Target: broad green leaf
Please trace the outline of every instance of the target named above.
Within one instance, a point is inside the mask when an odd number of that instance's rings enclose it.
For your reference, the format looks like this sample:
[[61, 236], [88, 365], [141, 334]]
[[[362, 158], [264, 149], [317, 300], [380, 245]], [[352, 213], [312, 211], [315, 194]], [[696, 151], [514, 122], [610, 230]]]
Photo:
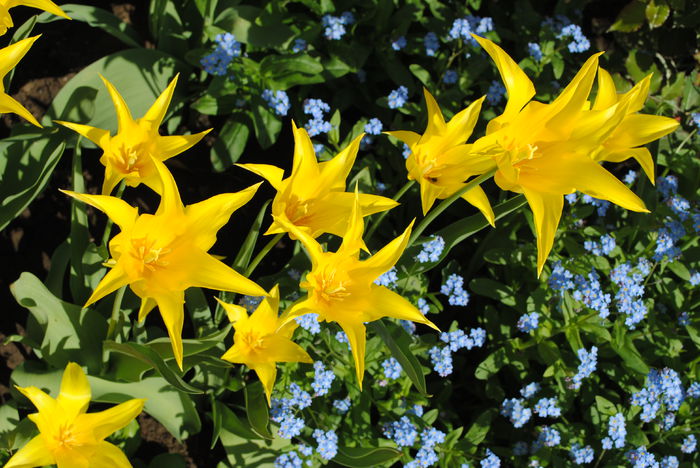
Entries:
[[480, 380], [485, 380], [499, 371], [502, 366], [506, 364], [506, 358], [507, 354], [505, 348], [499, 348], [481, 362], [475, 371], [475, 377]]
[[340, 133], [341, 113], [337, 108], [334, 113], [333, 113], [329, 122], [331, 125], [331, 129], [328, 133], [328, 141], [333, 145], [338, 145], [340, 137]]
[[264, 150], [273, 145], [277, 139], [283, 123], [278, 119], [262, 100], [255, 98], [251, 103], [251, 111], [255, 133], [259, 144]]
[[372, 330], [380, 336], [390, 351], [393, 357], [400, 363], [403, 370], [407, 375], [417, 390], [423, 395], [427, 395], [427, 389], [421, 365], [410, 348], [410, 337], [401, 326], [393, 326], [391, 331], [382, 320], [377, 320], [369, 324]]
[[478, 416], [465, 435], [465, 440], [477, 447], [486, 437], [490, 429], [493, 418], [496, 412], [496, 409], [489, 409]]
[[55, 367], [62, 367], [72, 360], [95, 371], [101, 367], [102, 344], [106, 331], [106, 321], [100, 314], [60, 300], [47, 289], [35, 275], [25, 272], [10, 287], [12, 293], [19, 304], [28, 309], [32, 319], [27, 324], [27, 335], [41, 345], [35, 351], [43, 360]]
[[259, 237], [261, 227], [266, 215], [266, 210], [270, 202], [270, 199], [264, 203], [254, 221], [244, 241], [241, 245], [238, 253], [232, 264], [232, 267], [237, 270], [243, 272], [247, 269], [252, 257], [256, 243]]
[[424, 86], [429, 87], [431, 84], [431, 80], [430, 73], [426, 69], [421, 66], [417, 64], [409, 64], [409, 69], [413, 74], [413, 75], [417, 77]]
[[268, 405], [261, 382], [255, 381], [245, 386], [244, 390], [246, 411], [248, 421], [252, 429], [261, 436], [266, 439], [272, 439], [273, 437], [269, 429], [269, 410]]
[[653, 29], [661, 26], [667, 19], [670, 13], [670, 8], [665, 0], [651, 0], [646, 6], [645, 13], [648, 24]]
[[401, 456], [402, 452], [390, 447], [338, 447], [338, 454], [331, 460], [340, 465], [354, 468], [375, 467], [393, 460]]
[[220, 435], [220, 439], [227, 455], [228, 466], [233, 467], [258, 468], [273, 468], [275, 460], [285, 448], [290, 446], [290, 441], [276, 437], [270, 440], [266, 439], [251, 439], [223, 429]]
[[205, 94], [194, 102], [191, 107], [196, 110], [196, 111], [206, 115], [223, 115], [232, 113], [237, 107], [238, 98], [234, 95], [229, 95], [213, 96], [209, 94]]
[[291, 87], [298, 85], [320, 83], [324, 81], [322, 74], [324, 68], [318, 58], [313, 58], [305, 53], [298, 55], [268, 55], [261, 60], [260, 65], [260, 71], [264, 78], [272, 84], [272, 88], [276, 89], [285, 90]]
[[500, 302], [508, 306], [515, 306], [516, 302], [514, 293], [510, 287], [491, 279], [485, 278], [475, 278], [469, 282], [469, 289], [477, 294], [491, 298]]
[[645, 20], [646, 2], [643, 0], [632, 0], [621, 10], [612, 26], [611, 26], [608, 31], [631, 32], [636, 31], [643, 25]]
[[111, 13], [106, 10], [88, 5], [72, 4], [64, 4], [60, 6], [72, 20], [84, 22], [94, 27], [98, 28], [120, 40], [130, 47], [139, 48], [143, 42], [137, 31], [130, 25], [122, 21]]
[[237, 162], [244, 150], [250, 134], [250, 130], [248, 125], [237, 120], [229, 119], [218, 133], [218, 137], [215, 141], [210, 152], [210, 160], [215, 171], [220, 172], [224, 171]]
[[4, 228], [16, 217], [41, 193], [48, 183], [52, 173], [59, 161], [65, 147], [63, 140], [58, 134], [54, 134], [49, 137], [45, 136], [45, 132], [14, 136], [0, 140], [0, 231]]
[[221, 434], [222, 430], [235, 434], [246, 439], [263, 439], [261, 436], [254, 432], [248, 423], [241, 420], [229, 407], [219, 400], [212, 398], [212, 414], [214, 421], [214, 426], [212, 438], [211, 448], [214, 447]]

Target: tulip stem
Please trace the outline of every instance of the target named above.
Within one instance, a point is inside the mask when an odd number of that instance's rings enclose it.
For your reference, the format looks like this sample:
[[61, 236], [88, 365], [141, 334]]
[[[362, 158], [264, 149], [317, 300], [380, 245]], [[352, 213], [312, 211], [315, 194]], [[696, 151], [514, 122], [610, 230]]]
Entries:
[[270, 240], [254, 258], [248, 266], [245, 271], [245, 276], [249, 277], [258, 265], [262, 260], [277, 243], [281, 240], [285, 233], [278, 233]]
[[108, 327], [107, 334], [105, 340], [113, 340], [116, 332], [117, 325], [119, 321], [119, 315], [121, 307], [122, 300], [125, 294], [126, 286], [123, 286], [117, 290], [115, 295]]
[[[370, 227], [365, 238], [369, 240], [382, 222], [390, 210], [385, 210], [379, 214], [379, 216], [376, 220]], [[396, 194], [393, 198], [394, 201], [398, 201], [414, 184], [414, 180], [409, 180]]]
[[473, 179], [466, 184], [463, 188], [444, 200], [424, 217], [418, 224], [414, 230], [407, 244], [407, 248], [411, 246], [436, 217], [444, 211], [456, 200], [470, 190], [491, 177], [495, 174], [496, 169], [492, 170]]

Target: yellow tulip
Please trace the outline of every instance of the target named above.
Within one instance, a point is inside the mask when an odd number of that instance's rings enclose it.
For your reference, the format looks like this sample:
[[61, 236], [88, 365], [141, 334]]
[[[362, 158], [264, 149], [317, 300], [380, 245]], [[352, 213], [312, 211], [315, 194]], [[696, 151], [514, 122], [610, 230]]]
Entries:
[[298, 362], [309, 363], [314, 362], [306, 351], [290, 339], [298, 325], [294, 320], [284, 323], [278, 315], [279, 301], [279, 288], [275, 284], [268, 297], [264, 298], [252, 315], [248, 316], [246, 309], [240, 306], [226, 303], [219, 301], [224, 308], [235, 330], [233, 346], [226, 351], [222, 359], [234, 363], [244, 364], [255, 371], [262, 383], [269, 404], [277, 373], [276, 362]]
[[101, 76], [115, 107], [118, 123], [118, 132], [112, 137], [109, 131], [85, 125], [61, 121], [55, 122], [75, 131], [100, 147], [103, 151], [100, 161], [105, 167], [105, 175], [102, 188], [102, 195], [109, 195], [121, 180], [125, 180], [127, 185], [135, 187], [143, 183], [162, 195], [161, 180], [153, 162], [155, 160], [164, 161], [185, 151], [201, 140], [211, 129], [192, 135], [161, 136], [158, 131], [172, 98], [178, 77], [177, 75], [156, 100], [143, 117], [134, 120], [123, 98], [112, 84], [105, 78]]
[[14, 113], [22, 117], [37, 127], [42, 127], [32, 114], [17, 101], [5, 92], [4, 85], [4, 78], [9, 71], [13, 69], [29, 50], [33, 44], [41, 35], [39, 35], [21, 40], [4, 48], [0, 49], [0, 113]]
[[62, 9], [50, 0], [0, 0], [0, 35], [4, 35], [8, 29], [14, 26], [9, 10], [12, 8], [19, 6], [27, 6], [43, 10], [53, 14], [71, 20]]
[[392, 268], [401, 256], [407, 245], [413, 223], [400, 235], [375, 254], [361, 261], [359, 253], [364, 244], [362, 237], [364, 228], [358, 193], [341, 244], [337, 252], [324, 252], [319, 243], [305, 231], [283, 219], [275, 220], [286, 228], [301, 241], [311, 259], [312, 268], [300, 286], [307, 291], [307, 296], [296, 302], [282, 316], [285, 323], [306, 313], [317, 313], [319, 321], [337, 322], [347, 335], [356, 367], [356, 374], [361, 389], [363, 380], [366, 337], [365, 323], [388, 317], [412, 321], [428, 325], [437, 330], [436, 326], [405, 298], [383, 286], [379, 286], [373, 283], [379, 276]]
[[26, 468], [55, 465], [59, 468], [73, 468], [104, 467], [127, 468], [132, 466], [123, 452], [116, 446], [104, 440], [108, 436], [124, 427], [142, 411], [145, 399], [132, 399], [106, 410], [95, 413], [86, 413], [91, 397], [91, 391], [86, 375], [76, 363], [69, 363], [64, 371], [58, 396], [55, 400], [35, 386], [16, 388], [34, 404], [38, 411], [28, 416], [31, 421], [35, 423], [40, 433], [29, 441], [25, 446], [12, 456], [5, 466], [7, 468]]
[[[411, 153], [405, 162], [409, 180], [416, 180], [420, 185], [423, 215], [425, 215], [436, 200], [448, 198], [465, 186], [468, 178], [485, 173], [495, 168], [495, 163], [491, 158], [471, 151], [472, 145], [466, 143], [472, 132], [477, 120], [484, 98], [479, 99], [453, 117], [447, 124], [438, 105], [428, 90], [424, 88], [424, 92], [428, 114], [428, 122], [425, 132], [421, 135], [411, 131], [392, 131], [387, 133], [401, 140], [410, 148]], [[468, 202], [479, 209], [492, 226], [495, 222], [495, 217], [487, 197], [482, 188], [477, 186], [461, 196]]]
[[[646, 95], [643, 84], [620, 96], [611, 96], [608, 88], [604, 88], [599, 103], [591, 107], [588, 99], [598, 66], [599, 53], [589, 58], [571, 82], [551, 104], [545, 104], [531, 100], [535, 92], [532, 82], [510, 57], [497, 45], [486, 39], [474, 36], [495, 62], [508, 92], [508, 102], [504, 112], [488, 124], [486, 135], [475, 142], [471, 151], [492, 157], [498, 166], [494, 181], [503, 189], [524, 194], [533, 212], [537, 237], [538, 254], [537, 269], [539, 276], [552, 247], [563, 207], [563, 195], [579, 191], [599, 199], [605, 199], [631, 211], [648, 212], [643, 202], [622, 183], [594, 160], [621, 160], [636, 154], [630, 147], [647, 142], [670, 131], [665, 118], [661, 123], [633, 113], [640, 109]], [[644, 127], [648, 124], [652, 129], [647, 131]]]
[[107, 214], [122, 231], [109, 241], [109, 248], [112, 258], [107, 262], [111, 269], [100, 282], [86, 303], [85, 308], [126, 284], [142, 299], [138, 320], [144, 320], [148, 313], [157, 305], [168, 331], [177, 365], [182, 368], [183, 350], [181, 336], [184, 317], [184, 291], [190, 287], [200, 287], [255, 296], [267, 295], [264, 289], [207, 253], [216, 241], [216, 233], [229, 219], [232, 213], [250, 200], [258, 188], [258, 184], [236, 193], [220, 194], [193, 205], [183, 206], [175, 181], [163, 163], [154, 159], [154, 167], [162, 180], [163, 192], [160, 204], [155, 214], [138, 214], [137, 209], [119, 198], [102, 195], [90, 195], [64, 191], [68, 195], [91, 205]]
[[[298, 128], [292, 121], [295, 144], [291, 176], [283, 180], [284, 170], [273, 165], [259, 164], [240, 164], [240, 166], [265, 178], [278, 192], [272, 202], [272, 213], [274, 221], [265, 234], [292, 233], [285, 225], [292, 224], [315, 238], [325, 232], [340, 236], [346, 230], [354, 202], [355, 194], [346, 191], [346, 180], [354, 163], [363, 134], [359, 136], [329, 161], [318, 163], [311, 141], [305, 128]], [[385, 197], [368, 194], [359, 194], [362, 217], [396, 207], [398, 203]]]

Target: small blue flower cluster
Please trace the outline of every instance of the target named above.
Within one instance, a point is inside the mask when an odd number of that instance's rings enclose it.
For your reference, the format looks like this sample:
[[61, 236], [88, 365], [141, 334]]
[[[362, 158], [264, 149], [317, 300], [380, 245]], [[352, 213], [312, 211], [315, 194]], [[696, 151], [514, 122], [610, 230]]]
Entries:
[[623, 413], [617, 413], [609, 419], [608, 436], [602, 440], [602, 445], [603, 449], [612, 449], [614, 447], [618, 449], [623, 448], [625, 444], [626, 432], [625, 419]]
[[535, 61], [539, 62], [542, 58], [543, 56], [540, 45], [537, 43], [532, 43], [532, 42], [527, 44], [528, 48], [528, 51], [530, 55]]
[[431, 57], [435, 55], [439, 48], [439, 40], [437, 35], [433, 32], [428, 32], [424, 37], [424, 43], [425, 51], [426, 55]]
[[690, 386], [687, 391], [687, 396], [691, 398], [700, 398], [700, 382], [693, 382]]
[[265, 89], [261, 95], [262, 99], [266, 102], [268, 106], [274, 110], [277, 115], [284, 116], [287, 114], [290, 108], [290, 104], [288, 96], [285, 92], [280, 90], [276, 91], [273, 91], [269, 89]]
[[434, 236], [431, 240], [422, 244], [422, 248], [418, 255], [415, 258], [415, 260], [421, 263], [437, 262], [444, 249], [445, 245], [444, 239], [439, 236]]
[[305, 51], [307, 47], [307, 43], [304, 39], [298, 38], [296, 39], [295, 39], [292, 45], [291, 50], [293, 53], [297, 53]]
[[652, 453], [648, 452], [645, 446], [642, 446], [638, 448], [627, 452], [626, 451], [625, 456], [629, 462], [633, 464], [633, 468], [654, 468], [659, 466], [657, 461]]
[[499, 81], [493, 80], [487, 92], [486, 98], [489, 104], [493, 106], [497, 105], [503, 100], [506, 90], [505, 86]]
[[326, 14], [322, 18], [322, 25], [325, 27], [324, 32], [324, 36], [329, 40], [339, 40], [345, 35], [346, 31], [345, 26], [348, 26], [355, 22], [354, 15], [350, 12], [343, 12], [340, 17]]
[[[585, 204], [593, 205], [596, 209], [597, 215], [601, 217], [605, 216], [611, 204], [609, 201], [595, 198], [589, 195], [585, 194], [581, 197], [581, 201]], [[575, 192], [564, 196], [566, 200], [569, 204], [575, 204], [578, 200], [578, 196]]]
[[440, 336], [440, 340], [448, 344], [451, 351], [454, 352], [464, 348], [470, 350], [475, 347], [482, 347], [485, 341], [486, 333], [484, 329], [480, 328], [475, 328], [470, 330], [468, 335], [462, 330], [457, 330], [450, 332], [442, 332]]
[[388, 97], [388, 107], [392, 109], [396, 109], [402, 107], [406, 102], [408, 98], [408, 90], [405, 86], [401, 86], [396, 89], [391, 91]]
[[406, 38], [403, 36], [398, 37], [398, 38], [391, 42], [391, 46], [393, 50], [397, 51], [401, 50], [406, 47], [407, 43]]
[[584, 242], [584, 248], [588, 251], [592, 253], [597, 256], [609, 255], [616, 246], [615, 238], [609, 235], [604, 235], [600, 237], [599, 242], [589, 240]]
[[[279, 437], [286, 439], [290, 439], [299, 435], [305, 426], [305, 421], [300, 417], [296, 417], [293, 411], [295, 407], [302, 409], [304, 408], [307, 400], [303, 396], [301, 399], [292, 397], [292, 399], [279, 399], [273, 398], [271, 402], [270, 419], [280, 425], [278, 432]], [[310, 395], [308, 401], [310, 405]]]
[[570, 450], [569, 454], [574, 463], [578, 465], [590, 463], [594, 460], [594, 450], [589, 446], [582, 447], [581, 445], [577, 444], [573, 444]]
[[326, 395], [330, 389], [331, 385], [335, 378], [335, 373], [331, 370], [327, 370], [321, 361], [314, 361], [314, 380], [311, 385], [315, 393], [315, 396], [319, 396]]
[[420, 436], [421, 446], [416, 455], [414, 460], [404, 465], [405, 468], [421, 468], [433, 466], [435, 464], [439, 461], [438, 456], [434, 449], [435, 446], [444, 442], [446, 435], [445, 433], [437, 429], [430, 427], [428, 427], [421, 432]]
[[407, 416], [402, 416], [399, 421], [395, 421], [387, 425], [383, 429], [383, 433], [387, 438], [392, 440], [400, 447], [409, 447], [413, 445], [418, 435], [417, 429], [411, 422]]
[[426, 299], [424, 298], [419, 298], [417, 302], [417, 306], [420, 312], [424, 315], [428, 314], [430, 311], [430, 307]]
[[428, 352], [434, 369], [440, 376], [445, 377], [453, 373], [452, 354], [449, 347], [445, 347], [433, 346]]
[[391, 358], [387, 359], [382, 362], [382, 366], [384, 371], [384, 375], [385, 375], [387, 379], [392, 379], [394, 380], [400, 378], [402, 370], [402, 368], [400, 364], [395, 358], [391, 357]]
[[230, 33], [224, 33], [216, 35], [215, 40], [217, 45], [214, 51], [201, 59], [200, 63], [207, 73], [218, 76], [223, 76], [227, 74], [228, 67], [233, 60], [241, 55], [241, 44], [236, 40], [234, 35]]
[[338, 331], [335, 335], [335, 338], [338, 342], [343, 343], [348, 345], [348, 349], [350, 347], [348, 338], [345, 332], [341, 330], [342, 331]]
[[670, 261], [672, 261], [680, 257], [681, 253], [680, 248], [675, 244], [687, 234], [682, 224], [678, 221], [667, 218], [666, 222], [663, 227], [657, 231], [657, 237], [655, 249], [653, 257], [654, 261], [660, 261], [666, 258]]
[[573, 292], [572, 297], [586, 306], [598, 312], [599, 316], [603, 319], [608, 317], [610, 313], [609, 309], [609, 305], [612, 299], [610, 294], [603, 292], [597, 272], [593, 269], [588, 275], [588, 279], [581, 275], [575, 275], [574, 280], [576, 288]]
[[336, 456], [338, 447], [338, 436], [331, 430], [325, 432], [320, 429], [314, 429], [313, 436], [317, 444], [317, 448], [316, 449], [320, 456], [325, 460], [330, 460]]
[[245, 295], [240, 299], [239, 304], [243, 307], [250, 313], [254, 312], [255, 310], [262, 301], [264, 296], [249, 296]]
[[533, 330], [537, 328], [539, 324], [539, 314], [536, 312], [530, 312], [522, 315], [519, 319], [517, 323], [517, 328], [522, 332], [526, 333]]
[[700, 113], [694, 113], [692, 114], [691, 115], [691, 119], [693, 123], [696, 127], [700, 128]]
[[551, 288], [562, 293], [565, 291], [574, 289], [575, 286], [572, 280], [574, 276], [571, 272], [564, 268], [560, 261], [555, 261], [552, 266], [553, 266], [552, 271], [548, 280], [548, 283]]
[[505, 399], [502, 403], [500, 412], [503, 416], [508, 418], [515, 428], [519, 428], [529, 421], [532, 415], [532, 409], [525, 407], [525, 400], [521, 398], [513, 398], [509, 399]]
[[299, 456], [296, 451], [292, 451], [281, 455], [275, 459], [274, 464], [274, 468], [301, 468], [303, 465], [303, 460]]
[[662, 422], [662, 427], [664, 431], [667, 431], [671, 429], [675, 424], [675, 413], [673, 413], [669, 412], [664, 415]]
[[463, 39], [472, 46], [476, 47], [477, 43], [470, 34], [473, 33], [482, 36], [488, 32], [493, 31], [494, 28], [493, 19], [489, 17], [480, 17], [471, 15], [466, 17], [455, 19], [448, 34], [451, 40]]
[[373, 283], [380, 286], [390, 287], [389, 288], [396, 286], [398, 280], [397, 271], [395, 267], [393, 267], [381, 275]]
[[561, 416], [561, 409], [557, 405], [557, 400], [554, 398], [542, 398], [535, 404], [534, 409], [538, 416], [543, 417], [557, 417]]
[[336, 400], [333, 402], [333, 406], [339, 413], [344, 414], [348, 412], [351, 406], [351, 401], [349, 397], [345, 397], [347, 398], [340, 400]]
[[364, 127], [364, 132], [370, 135], [380, 135], [382, 131], [383, 127], [382, 122], [377, 118], [371, 118]]
[[[463, 287], [464, 279], [462, 276], [455, 274], [451, 274], [447, 279], [447, 281], [441, 287], [441, 293], [448, 296], [448, 302], [450, 305], [463, 306], [467, 306], [469, 299], [469, 295]], [[434, 249], [429, 258], [432, 262], [435, 256], [434, 253], [438, 249]], [[422, 262], [419, 258], [423, 252], [422, 250], [417, 259]], [[427, 248], [424, 243], [424, 250], [428, 249]], [[442, 251], [442, 247], [439, 248], [440, 252]], [[442, 241], [442, 238], [438, 237], [439, 240]], [[444, 247], [444, 240], [442, 244]]]
[[531, 382], [524, 387], [520, 390], [520, 394], [525, 398], [527, 399], [531, 398], [540, 391], [541, 387], [539, 383], [533, 382]]
[[486, 449], [486, 457], [480, 463], [481, 468], [499, 468], [501, 465], [500, 458], [493, 453], [490, 449]]
[[572, 378], [571, 388], [576, 389], [580, 389], [583, 379], [588, 377], [596, 370], [597, 364], [597, 353], [598, 349], [596, 346], [592, 346], [590, 351], [588, 351], [584, 348], [579, 349], [577, 352], [578, 357], [581, 362], [578, 367], [577, 372]]
[[637, 172], [633, 170], [629, 170], [626, 175], [622, 179], [625, 184], [630, 185], [631, 185], [636, 181], [638, 174]]
[[328, 133], [332, 128], [330, 122], [324, 120], [324, 114], [330, 111], [330, 106], [320, 99], [309, 98], [304, 101], [303, 108], [304, 113], [312, 116], [312, 119], [307, 122], [304, 127], [305, 127], [310, 137], [312, 137], [324, 133]]
[[549, 447], [554, 447], [560, 444], [561, 438], [559, 431], [549, 426], [542, 426], [541, 428], [542, 430], [538, 437], [532, 445], [532, 451], [533, 453], [539, 450], [542, 446]]
[[449, 69], [450, 70], [446, 70], [444, 74], [442, 79], [445, 84], [453, 84], [457, 82], [458, 80], [458, 74], [455, 70]]
[[660, 468], [679, 468], [679, 461], [677, 457], [673, 456], [666, 456], [661, 459], [660, 464]]
[[573, 53], [579, 53], [587, 51], [590, 47], [590, 43], [586, 36], [585, 36], [579, 25], [570, 24], [562, 28], [557, 37], [560, 38], [571, 37], [572, 41], [568, 45], [569, 51]]
[[644, 292], [644, 288], [643, 283], [645, 278], [644, 271], [649, 272], [648, 261], [642, 258], [637, 269], [641, 271], [634, 271], [632, 266], [628, 263], [624, 263], [616, 266], [612, 271], [610, 277], [612, 282], [619, 288], [615, 295], [615, 300], [618, 311], [626, 315], [625, 323], [629, 329], [635, 329], [636, 325], [646, 317], [647, 309], [642, 299]]
[[695, 435], [690, 434], [683, 441], [681, 448], [681, 452], [688, 454], [692, 453], [696, 451], [697, 441]]
[[304, 329], [314, 335], [320, 332], [320, 323], [318, 320], [318, 314], [314, 313], [309, 313], [296, 318], [295, 317], [295, 321]]
[[633, 405], [642, 407], [642, 411], [640, 414], [640, 419], [645, 422], [650, 422], [656, 417], [663, 403], [667, 411], [677, 411], [685, 398], [685, 393], [681, 382], [677, 372], [669, 368], [664, 368], [663, 370], [651, 369], [648, 375], [645, 387], [638, 392], [633, 394], [630, 401]]

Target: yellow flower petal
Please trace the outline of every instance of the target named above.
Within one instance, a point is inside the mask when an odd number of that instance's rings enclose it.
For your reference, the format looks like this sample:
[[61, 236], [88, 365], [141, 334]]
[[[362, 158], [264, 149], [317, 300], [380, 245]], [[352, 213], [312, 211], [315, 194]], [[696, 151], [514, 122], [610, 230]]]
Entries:
[[212, 129], [208, 129], [198, 133], [189, 135], [182, 135], [162, 136], [157, 139], [158, 154], [156, 156], [161, 160], [166, 160], [187, 150], [199, 142], [203, 137], [209, 133]]
[[223, 291], [229, 291], [252, 296], [267, 296], [266, 291], [257, 284], [234, 270], [222, 262], [203, 252], [197, 252], [193, 251], [182, 265], [177, 265], [184, 267], [189, 266], [187, 279], [190, 286], [199, 287]]
[[27, 387], [16, 387], [24, 396], [28, 398], [37, 409], [39, 413], [45, 412], [49, 413], [56, 410], [56, 401], [43, 391], [34, 386]]
[[480, 210], [491, 226], [495, 227], [495, 216], [487, 196], [484, 191], [479, 185], [471, 189], [461, 196], [462, 198], [475, 207]]
[[11, 0], [7, 3], [6, 8], [12, 8], [18, 6], [26, 6], [35, 8], [43, 10], [66, 19], [71, 19], [62, 9], [53, 2], [49, 0]]
[[[26, 54], [32, 46], [33, 44], [41, 35], [37, 35], [16, 42], [0, 49], [0, 77], [4, 78], [10, 70], [12, 70]], [[4, 93], [4, 88], [2, 84], [0, 84], [0, 88]]]
[[402, 320], [407, 320], [427, 325], [439, 332], [439, 328], [424, 316], [416, 307], [403, 297], [383, 286], [373, 285], [370, 298], [368, 299], [372, 305], [372, 309], [369, 313], [372, 321], [384, 317], [390, 317]]
[[108, 91], [114, 106], [118, 122], [118, 133], [128, 131], [131, 127], [136, 125], [133, 119], [129, 109], [126, 103], [121, 95], [118, 91], [104, 76], [100, 75], [100, 77]]
[[102, 195], [95, 195], [83, 194], [71, 191], [58, 189], [63, 193], [92, 206], [107, 214], [108, 217], [123, 230], [129, 229], [134, 223], [138, 216], [138, 212], [137, 208], [133, 207], [121, 199], [114, 197]]
[[552, 103], [546, 107], [548, 113], [556, 126], [567, 128], [573, 125], [575, 120], [586, 103], [598, 68], [598, 59], [602, 52], [591, 55], [567, 86]]
[[424, 216], [430, 209], [438, 198], [444, 197], [444, 187], [442, 187], [432, 183], [424, 178], [418, 181], [420, 185], [421, 202], [422, 212]]
[[153, 298], [149, 297], [143, 297], [140, 306], [138, 314], [138, 322], [142, 322], [153, 309], [157, 306], [157, 302]]
[[618, 96], [614, 82], [610, 74], [600, 66], [598, 69], [598, 88], [596, 98], [591, 110], [601, 110], [615, 105], [618, 101]]
[[108, 145], [110, 135], [109, 131], [86, 125], [79, 124], [57, 120], [54, 121], [54, 122], [72, 130], [88, 139], [103, 149]]
[[131, 280], [128, 275], [118, 263], [115, 266], [111, 268], [98, 284], [93, 292], [86, 302], [84, 306], [86, 308], [107, 295], [128, 284], [132, 281]]
[[142, 118], [138, 120], [147, 124], [150, 131], [157, 132], [161, 125], [171, 101], [179, 76], [178, 72], [165, 89], [161, 93]]
[[157, 303], [161, 315], [169, 335], [175, 360], [181, 370], [183, 369], [182, 364], [183, 357], [182, 332], [184, 320], [184, 291], [179, 292], [173, 291], [154, 296], [153, 298]]
[[311, 363], [314, 361], [303, 348], [289, 339], [278, 335], [273, 335], [265, 338], [265, 344], [269, 351], [269, 358], [276, 362], [294, 362]]
[[177, 216], [183, 213], [184, 209], [176, 183], [172, 175], [165, 165], [159, 160], [152, 158], [153, 163], [160, 177], [162, 184], [162, 188], [161, 201], [156, 212], [156, 216], [173, 217]]
[[95, 453], [90, 460], [90, 468], [132, 468], [132, 466], [125, 454], [117, 446], [105, 441], [100, 442], [96, 448]]
[[240, 320], [243, 320], [248, 318], [247, 310], [243, 307], [238, 305], [227, 303], [221, 300], [217, 297], [214, 297], [217, 301], [222, 307], [227, 314], [229, 321], [234, 324]]
[[362, 390], [362, 385], [365, 366], [366, 328], [362, 322], [348, 321], [338, 321], [338, 323], [345, 333], [346, 333], [356, 367], [356, 374], [360, 390]]
[[427, 135], [437, 135], [444, 134], [446, 130], [446, 126], [444, 117], [437, 102], [427, 88], [423, 88], [425, 100], [426, 100], [427, 114], [428, 121], [425, 133]]
[[284, 170], [275, 166], [264, 164], [236, 164], [237, 166], [250, 171], [264, 178], [278, 191], [282, 190], [282, 182], [284, 175]]
[[655, 170], [652, 156], [649, 150], [643, 146], [639, 148], [630, 148], [607, 152], [601, 152], [599, 157], [595, 157], [596, 161], [621, 162], [633, 157], [640, 165], [650, 181], [654, 186], [655, 182]]
[[421, 137], [421, 135], [412, 131], [388, 131], [384, 133], [392, 136], [400, 140], [410, 147], [412, 147], [417, 144]]
[[146, 399], [132, 399], [100, 412], [84, 414], [80, 416], [79, 423], [87, 430], [91, 430], [95, 438], [99, 440], [103, 439], [126, 426], [142, 412]]
[[276, 365], [273, 361], [268, 363], [256, 363], [253, 367], [249, 366], [255, 371], [263, 386], [268, 403], [269, 406], [271, 401], [271, 393], [273, 388], [277, 373]]
[[359, 276], [366, 276], [372, 282], [382, 274], [391, 269], [399, 259], [403, 253], [407, 245], [415, 219], [413, 220], [401, 235], [398, 236], [369, 258], [361, 262], [359, 267], [354, 270], [355, 274]]
[[44, 442], [42, 434], [33, 438], [10, 458], [4, 468], [30, 468], [55, 464], [55, 460], [48, 450]]
[[470, 137], [477, 122], [485, 96], [483, 96], [470, 104], [469, 106], [452, 117], [446, 127], [444, 136], [445, 144], [449, 146], [454, 146], [462, 144]]
[[361, 141], [364, 136], [364, 132], [357, 137], [334, 157], [330, 160], [322, 163], [318, 165], [320, 177], [317, 183], [321, 186], [330, 187], [330, 190], [344, 192], [346, 187], [345, 179], [347, 178], [354, 163]]
[[17, 101], [9, 95], [2, 93], [0, 96], [0, 113], [14, 113], [28, 121], [34, 125], [41, 128], [43, 127], [30, 112], [25, 108]]
[[78, 364], [71, 362], [65, 368], [61, 382], [60, 391], [57, 401], [62, 408], [68, 415], [69, 419], [73, 419], [86, 411], [91, 398], [91, 390], [86, 375]]
[[678, 128], [679, 124], [675, 119], [660, 116], [641, 114], [634, 114], [627, 116], [615, 130], [606, 144], [607, 147], [612, 149], [621, 148], [631, 148], [643, 145], [658, 139], [674, 131]]
[[527, 188], [523, 188], [524, 194], [533, 212], [535, 228], [536, 228], [538, 257], [537, 262], [537, 272], [538, 278], [541, 273], [545, 262], [551, 250], [558, 225], [560, 220], [563, 207], [563, 195], [557, 194], [541, 193]]

